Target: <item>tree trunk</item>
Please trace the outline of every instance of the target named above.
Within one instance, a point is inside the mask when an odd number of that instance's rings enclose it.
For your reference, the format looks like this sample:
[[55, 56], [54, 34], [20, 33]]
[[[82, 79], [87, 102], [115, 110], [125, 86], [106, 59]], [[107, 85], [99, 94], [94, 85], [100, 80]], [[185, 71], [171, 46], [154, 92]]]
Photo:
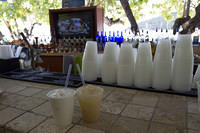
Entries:
[[9, 31], [11, 35], [11, 37], [14, 41], [15, 38], [13, 34], [15, 34], [13, 32], [10, 24], [9, 21], [3, 19], [3, 20]]
[[17, 35], [19, 36], [20, 35], [19, 28], [16, 18], [14, 20], [15, 22], [15, 26], [17, 30]]
[[95, 0], [93, 0], [90, 2], [90, 6], [94, 6], [94, 4]]
[[189, 15], [190, 7], [191, 0], [188, 0], [187, 2], [186, 13], [186, 17], [190, 16]]
[[138, 27], [137, 23], [132, 13], [128, 0], [120, 0], [120, 2], [124, 10], [131, 25], [131, 29], [133, 33], [134, 32], [136, 35], [139, 29], [138, 28]]

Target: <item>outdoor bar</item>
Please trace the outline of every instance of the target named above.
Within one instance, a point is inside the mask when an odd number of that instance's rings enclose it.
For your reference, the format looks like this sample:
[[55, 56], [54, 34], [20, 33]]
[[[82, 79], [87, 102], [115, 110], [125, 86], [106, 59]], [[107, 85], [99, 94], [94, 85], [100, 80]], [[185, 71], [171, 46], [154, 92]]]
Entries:
[[200, 0], [164, 0], [160, 1], [150, 0], [33, 0], [27, 1], [25, 0], [0, 0], [0, 105], [0, 133], [200, 133], [200, 44], [199, 40], [200, 30]]

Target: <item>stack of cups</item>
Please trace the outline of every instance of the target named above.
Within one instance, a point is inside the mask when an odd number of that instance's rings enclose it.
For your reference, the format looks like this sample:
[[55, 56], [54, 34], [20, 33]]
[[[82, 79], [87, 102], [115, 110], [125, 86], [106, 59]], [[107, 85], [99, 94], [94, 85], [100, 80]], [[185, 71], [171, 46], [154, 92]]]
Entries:
[[12, 45], [0, 45], [0, 59], [9, 59], [14, 57], [13, 52], [11, 46]]
[[151, 87], [152, 79], [152, 66], [153, 68], [152, 58], [151, 45], [147, 43], [140, 43], [139, 45], [137, 57], [136, 61], [135, 70], [135, 75], [134, 82], [136, 87], [142, 88], [146, 88]]
[[102, 62], [103, 54], [99, 53], [101, 54], [98, 54], [98, 76], [100, 79], [101, 75], [101, 66]]
[[188, 91], [191, 89], [193, 72], [193, 63], [194, 65], [193, 52], [192, 41], [191, 34], [185, 34], [183, 35], [179, 34], [178, 37], [176, 46], [175, 53], [173, 61], [173, 65], [172, 82], [172, 89], [176, 90], [177, 91]]
[[134, 51], [132, 47], [132, 45], [126, 44], [122, 44], [121, 48], [120, 49], [119, 58], [119, 62], [117, 70], [117, 83], [118, 85], [127, 86], [131, 86], [133, 84], [134, 68], [135, 59], [134, 56]]
[[156, 49], [155, 58], [154, 56], [153, 73], [153, 78], [152, 87], [156, 89], [162, 90], [169, 89], [170, 87], [171, 80], [172, 62], [172, 53], [170, 40], [165, 39], [161, 39], [163, 40], [160, 40]]
[[84, 80], [89, 81], [93, 81], [97, 79], [98, 73], [98, 62], [97, 47], [97, 43], [94, 41], [87, 41], [83, 56], [82, 65], [82, 71]]
[[107, 42], [105, 47], [104, 54], [102, 60], [101, 74], [102, 80], [105, 83], [110, 83], [108, 84], [116, 83], [117, 79], [117, 68], [118, 62], [119, 50], [119, 46], [114, 42]]

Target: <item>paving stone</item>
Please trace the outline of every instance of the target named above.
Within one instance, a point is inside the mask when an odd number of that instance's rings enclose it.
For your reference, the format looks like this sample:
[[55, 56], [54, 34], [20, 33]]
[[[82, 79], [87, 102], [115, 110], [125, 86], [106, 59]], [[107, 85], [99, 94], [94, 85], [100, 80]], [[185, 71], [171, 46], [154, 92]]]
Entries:
[[185, 132], [187, 131], [182, 128], [180, 128], [172, 126], [165, 124], [163, 124], [152, 122], [151, 125], [149, 132], [150, 133], [187, 133]]
[[22, 100], [16, 103], [14, 103], [16, 104], [12, 106], [15, 106], [17, 108], [25, 110], [31, 110], [36, 107], [45, 102], [45, 100], [37, 98], [29, 97], [27, 97]]
[[186, 119], [184, 118], [186, 118], [185, 113], [186, 115], [185, 111], [178, 111], [180, 110], [175, 111], [173, 110], [171, 111], [159, 108], [157, 108], [153, 117], [153, 121], [155, 122], [159, 122], [165, 124], [170, 124], [176, 126], [176, 127], [185, 128]]
[[149, 122], [148, 121], [140, 120], [124, 117], [120, 117], [114, 124], [108, 132], [109, 133], [147, 133], [148, 127]]
[[11, 87], [8, 89], [6, 89], [6, 92], [13, 93], [14, 93], [24, 90], [26, 87], [22, 85], [18, 85], [20, 86], [15, 86]]
[[106, 96], [106, 100], [116, 101], [122, 103], [129, 103], [131, 100], [133, 96], [134, 95], [126, 92], [125, 92], [117, 90], [113, 91], [107, 98]]
[[74, 110], [72, 122], [75, 124], [79, 123], [82, 117], [81, 114], [80, 108], [75, 107]]
[[111, 126], [113, 122], [117, 120], [117, 116], [115, 115], [110, 114], [106, 113], [101, 113], [99, 118], [96, 122], [90, 123], [88, 123], [83, 120], [81, 121], [80, 125], [85, 126], [89, 128], [91, 128], [99, 130], [104, 130], [102, 131], [109, 129]]
[[192, 114], [189, 113], [187, 117], [188, 121], [187, 124], [187, 128], [190, 129], [196, 130], [200, 131], [200, 115]]
[[51, 90], [44, 90], [42, 91], [37, 93], [32, 96], [33, 97], [39, 98], [47, 100], [49, 98], [45, 95]]
[[199, 131], [197, 130], [188, 130], [188, 132], [186, 133], [199, 133]]
[[24, 99], [25, 97], [24, 96], [16, 95], [17, 94], [4, 93], [0, 98], [0, 103], [12, 106], [16, 104], [14, 103], [18, 103], [19, 101]]
[[73, 125], [73, 124], [68, 125], [65, 127], [61, 127], [57, 126], [54, 120], [55, 119], [48, 119], [42, 123], [38, 126], [32, 130], [31, 131], [30, 133], [66, 133], [68, 129], [69, 130]]
[[[199, 114], [200, 115], [200, 110], [198, 110], [198, 103], [197, 102], [188, 102], [188, 111], [189, 113], [195, 113], [195, 114]], [[200, 105], [199, 106], [200, 106]], [[199, 108], [200, 108], [200, 107]]]
[[147, 106], [133, 105], [129, 104], [122, 113], [122, 116], [126, 116], [128, 117], [140, 119], [145, 120], [150, 120], [152, 117], [152, 113], [153, 115], [154, 108], [148, 107]]
[[77, 125], [71, 129], [68, 133], [106, 133], [103, 131], [98, 130], [85, 127]]
[[2, 126], [6, 124], [8, 122], [15, 118], [25, 112], [23, 111], [9, 107], [5, 109], [0, 111], [0, 125]]
[[166, 97], [166, 93], [162, 98], [161, 96], [157, 106], [159, 107], [157, 108], [160, 108], [166, 111], [172, 112], [171, 111], [177, 112], [181, 112], [185, 113], [187, 110], [187, 103], [185, 99], [187, 99], [183, 96], [175, 96], [177, 95], [173, 96], [169, 95], [169, 93]]
[[50, 103], [51, 102], [45, 102], [45, 103], [34, 109], [33, 108], [33, 112], [37, 113], [38, 114], [44, 115], [48, 117], [52, 116], [53, 114], [52, 109]]
[[0, 111], [6, 108], [7, 106], [0, 104]]
[[115, 102], [114, 101], [110, 101], [106, 100], [107, 101], [103, 101], [101, 105], [101, 111], [114, 114], [120, 114], [122, 110], [123, 110], [126, 105], [127, 104]]
[[136, 94], [133, 98], [131, 102], [131, 103], [135, 104], [148, 106], [155, 107], [157, 103], [159, 98], [158, 97], [157, 95], [151, 95], [147, 93], [142, 93], [144, 94], [138, 93], [140, 94]]
[[24, 114], [12, 121], [7, 124], [6, 126], [9, 128], [19, 132], [27, 132], [34, 128], [38, 125], [47, 118], [44, 118], [46, 117], [36, 115], [32, 113], [28, 113], [28, 112]]
[[35, 87], [26, 87], [25, 89], [17, 93], [18, 94], [26, 96], [31, 96], [43, 90]]

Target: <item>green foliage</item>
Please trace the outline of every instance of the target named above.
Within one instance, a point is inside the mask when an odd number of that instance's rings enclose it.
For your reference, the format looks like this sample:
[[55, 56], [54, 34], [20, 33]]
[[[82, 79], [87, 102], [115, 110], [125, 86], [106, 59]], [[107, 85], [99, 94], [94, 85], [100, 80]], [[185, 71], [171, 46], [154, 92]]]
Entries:
[[[159, 9], [159, 11], [162, 17], [163, 16], [167, 21], [171, 21], [174, 20], [174, 16], [173, 13], [177, 13], [177, 16], [175, 17], [182, 17], [183, 14], [184, 0], [165, 0], [161, 3], [153, 5], [154, 10], [155, 9]], [[190, 15], [192, 18], [195, 14], [195, 7], [199, 4], [200, 0], [191, 0], [190, 9]]]
[[[59, 8], [61, 8], [62, 3], [61, 5], [62, 0], [28, 0], [30, 1], [24, 0], [12, 0], [12, 3], [6, 2], [2, 2], [2, 4], [0, 4], [0, 11], [1, 25], [3, 21], [6, 25], [11, 27], [11, 34], [20, 32], [18, 30], [18, 24], [19, 22], [23, 23], [27, 22], [27, 21], [32, 23], [49, 23], [49, 9], [54, 8], [54, 9]], [[25, 28], [27, 28], [25, 24], [24, 24], [24, 28], [20, 30], [22, 30]], [[4, 22], [9, 22], [9, 24], [7, 23]]]

